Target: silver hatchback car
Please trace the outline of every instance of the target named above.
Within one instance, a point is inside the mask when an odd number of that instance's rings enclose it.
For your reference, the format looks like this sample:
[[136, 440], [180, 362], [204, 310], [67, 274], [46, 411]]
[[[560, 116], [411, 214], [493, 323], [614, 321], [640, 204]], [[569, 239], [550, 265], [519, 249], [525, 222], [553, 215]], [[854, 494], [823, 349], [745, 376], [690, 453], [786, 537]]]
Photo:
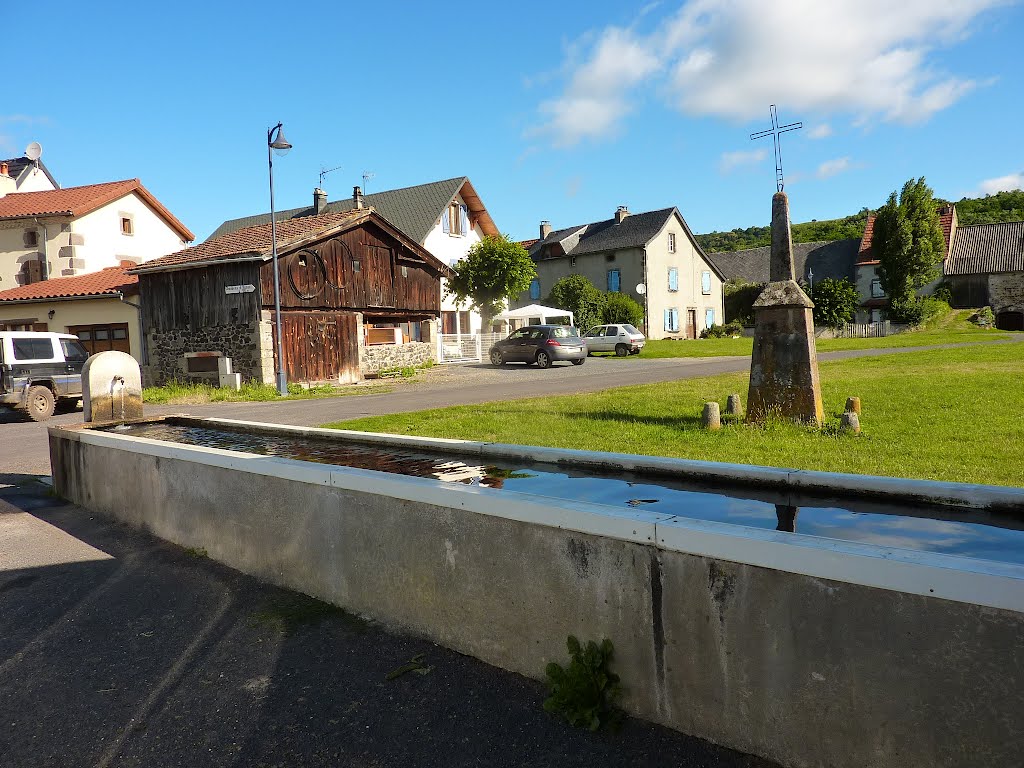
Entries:
[[573, 365], [583, 365], [587, 356], [587, 345], [579, 336], [578, 330], [572, 326], [558, 325], [532, 325], [518, 329], [505, 339], [496, 343], [490, 348], [489, 357], [492, 364], [498, 366], [514, 361], [535, 364], [540, 368], [548, 368], [556, 361], [571, 361]]
[[619, 356], [626, 356], [630, 354], [638, 354], [645, 345], [646, 340], [643, 334], [630, 323], [598, 325], [592, 328], [585, 334], [585, 340], [590, 353], [599, 352], [614, 352]]

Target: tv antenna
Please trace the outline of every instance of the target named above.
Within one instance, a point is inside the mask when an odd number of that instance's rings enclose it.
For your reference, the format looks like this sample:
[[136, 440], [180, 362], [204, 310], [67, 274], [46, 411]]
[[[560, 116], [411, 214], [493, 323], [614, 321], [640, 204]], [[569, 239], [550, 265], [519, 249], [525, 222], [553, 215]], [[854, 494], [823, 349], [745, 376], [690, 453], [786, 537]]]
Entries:
[[364, 171], [362, 175], [363, 185], [363, 192], [366, 193], [368, 184], [369, 181], [375, 177], [375, 173], [368, 171]]
[[319, 186], [322, 188], [325, 176], [330, 173], [341, 169], [343, 166], [338, 166], [333, 168], [327, 169], [321, 166], [321, 170], [319, 174]]

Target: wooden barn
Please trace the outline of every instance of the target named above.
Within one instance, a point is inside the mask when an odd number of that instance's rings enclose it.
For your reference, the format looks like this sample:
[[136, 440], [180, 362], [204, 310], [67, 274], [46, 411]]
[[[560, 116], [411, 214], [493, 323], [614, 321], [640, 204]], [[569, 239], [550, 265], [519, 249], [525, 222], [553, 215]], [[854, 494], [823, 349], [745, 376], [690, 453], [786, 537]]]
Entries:
[[[452, 275], [449, 268], [369, 208], [286, 220], [276, 226], [285, 369], [289, 383], [354, 382], [379, 369], [420, 363], [431, 357], [433, 330], [440, 312], [440, 279]], [[213, 380], [225, 369], [219, 358], [231, 358], [231, 368], [245, 380], [274, 384], [276, 364], [275, 302], [270, 223], [244, 228], [144, 264], [132, 271], [139, 276], [148, 382]]]

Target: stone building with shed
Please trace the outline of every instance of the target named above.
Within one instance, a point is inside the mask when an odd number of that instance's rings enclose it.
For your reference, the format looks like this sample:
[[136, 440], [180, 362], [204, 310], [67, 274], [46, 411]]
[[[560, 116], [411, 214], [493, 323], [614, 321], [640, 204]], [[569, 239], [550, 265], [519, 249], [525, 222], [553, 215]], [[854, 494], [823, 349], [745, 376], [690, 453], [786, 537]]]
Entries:
[[1006, 330], [1024, 331], [1024, 221], [1010, 222], [959, 227], [943, 269], [944, 275], [952, 294], [952, 306], [960, 308], [991, 306], [995, 315], [997, 327]]
[[[421, 363], [431, 357], [433, 336], [440, 311], [440, 279], [451, 274], [451, 269], [369, 207], [344, 212], [291, 218], [276, 225], [285, 370], [289, 382], [311, 384], [320, 382], [351, 383], [383, 368]], [[242, 380], [274, 384], [276, 366], [275, 303], [272, 255], [272, 228], [269, 223], [243, 227], [143, 265], [132, 271], [138, 275], [149, 356], [147, 383], [161, 384], [171, 380], [218, 380], [218, 357], [229, 357]], [[395, 344], [396, 330], [415, 323], [421, 340]], [[390, 332], [392, 337], [383, 341], [375, 336]], [[373, 327], [380, 322], [394, 327]]]

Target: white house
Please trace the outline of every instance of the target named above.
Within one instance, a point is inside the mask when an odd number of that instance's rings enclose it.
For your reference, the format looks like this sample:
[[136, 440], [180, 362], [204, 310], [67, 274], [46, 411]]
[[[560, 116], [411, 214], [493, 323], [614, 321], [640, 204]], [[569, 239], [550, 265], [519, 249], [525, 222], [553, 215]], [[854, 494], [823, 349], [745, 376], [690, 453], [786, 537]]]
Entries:
[[[468, 177], [464, 176], [415, 186], [367, 194], [355, 186], [352, 198], [328, 202], [326, 193], [319, 189], [314, 189], [312, 206], [276, 212], [277, 221], [328, 213], [336, 213], [370, 206], [388, 221], [446, 265], [453, 266], [466, 255], [470, 248], [488, 235], [498, 236], [499, 232]], [[442, 295], [440, 333], [472, 333], [480, 331], [480, 315], [466, 306], [458, 306], [451, 297], [446, 297], [447, 282], [442, 279], [441, 288]], [[269, 212], [257, 215], [226, 221], [213, 232], [210, 239], [250, 226], [270, 222]], [[401, 329], [406, 341], [419, 340], [419, 327], [407, 324]]]

